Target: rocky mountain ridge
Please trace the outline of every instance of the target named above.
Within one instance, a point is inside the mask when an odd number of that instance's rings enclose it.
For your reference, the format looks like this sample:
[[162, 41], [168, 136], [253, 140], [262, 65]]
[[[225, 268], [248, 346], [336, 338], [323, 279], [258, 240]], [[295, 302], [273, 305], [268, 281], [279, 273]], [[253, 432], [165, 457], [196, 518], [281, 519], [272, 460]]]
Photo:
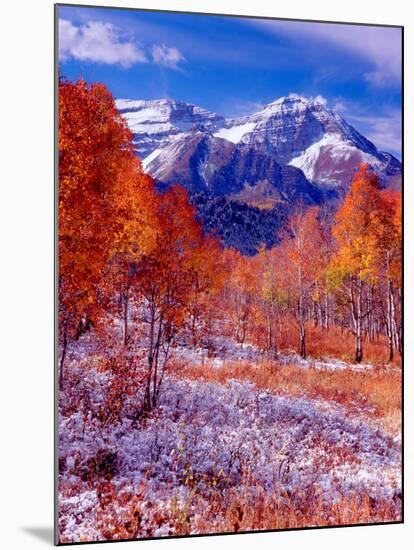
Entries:
[[179, 182], [193, 192], [204, 192], [215, 195], [239, 194], [258, 185], [274, 192], [275, 199], [291, 201], [300, 196], [313, 201], [318, 194], [347, 188], [357, 167], [362, 163], [368, 163], [384, 180], [401, 174], [401, 163], [389, 153], [382, 152], [343, 118], [317, 99], [309, 99], [293, 94], [278, 99], [252, 115], [229, 119], [195, 105], [169, 99], [147, 101], [139, 100], [117, 100], [117, 106], [134, 135], [134, 140], [145, 170], [163, 183]]

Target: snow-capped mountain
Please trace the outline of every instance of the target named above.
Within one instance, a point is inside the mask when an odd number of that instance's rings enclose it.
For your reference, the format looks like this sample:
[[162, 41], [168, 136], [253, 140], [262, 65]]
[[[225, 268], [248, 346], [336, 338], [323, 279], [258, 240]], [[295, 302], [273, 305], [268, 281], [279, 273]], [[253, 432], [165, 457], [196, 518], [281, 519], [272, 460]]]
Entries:
[[192, 191], [203, 191], [214, 195], [229, 194], [240, 194], [257, 186], [267, 190], [271, 189], [278, 198], [289, 202], [299, 195], [313, 201], [317, 200], [317, 189], [321, 192], [346, 189], [359, 165], [366, 162], [381, 175], [384, 181], [401, 173], [401, 163], [390, 154], [378, 151], [374, 144], [364, 137], [343, 118], [316, 99], [307, 99], [297, 95], [291, 95], [276, 100], [252, 115], [229, 119], [196, 106], [168, 99], [149, 101], [117, 100], [117, 107], [126, 119], [134, 135], [134, 139], [145, 170], [162, 183], [180, 182]]
[[379, 152], [373, 143], [369, 141], [339, 115], [328, 108], [316, 99], [308, 100], [296, 94], [273, 101], [255, 114], [232, 121], [233, 128], [248, 128], [241, 137], [241, 141], [273, 156], [283, 164], [289, 164], [301, 169], [309, 181], [324, 187], [333, 187], [346, 185], [350, 182], [357, 166], [367, 162], [383, 176], [393, 176], [401, 171], [401, 166], [398, 160], [386, 153]]
[[284, 202], [292, 202], [301, 196], [306, 202], [319, 202], [321, 196], [317, 188], [308, 181], [301, 170], [295, 167], [278, 163], [274, 157], [258, 150], [248, 144], [238, 143], [201, 131], [196, 131], [174, 136], [165, 147], [153, 154], [144, 161], [145, 168], [155, 179], [166, 184], [178, 182], [184, 186], [191, 192], [206, 192], [214, 196], [226, 195], [247, 198], [254, 194]]
[[340, 116], [326, 107], [317, 99], [309, 99], [293, 94], [287, 97], [283, 97], [265, 106], [262, 110], [251, 115], [229, 121], [233, 127], [249, 127], [241, 138], [243, 142], [248, 143], [273, 155], [282, 163], [287, 163], [328, 134], [338, 136], [341, 141], [348, 142], [367, 153], [375, 154], [376, 150], [375, 146], [352, 127]]
[[226, 123], [224, 117], [197, 106], [180, 101], [169, 99], [163, 99], [146, 101], [142, 100], [118, 99], [116, 105], [119, 111], [125, 118], [134, 136], [134, 141], [141, 159], [145, 159], [150, 154], [166, 145], [173, 136], [197, 129], [204, 129], [210, 132]]

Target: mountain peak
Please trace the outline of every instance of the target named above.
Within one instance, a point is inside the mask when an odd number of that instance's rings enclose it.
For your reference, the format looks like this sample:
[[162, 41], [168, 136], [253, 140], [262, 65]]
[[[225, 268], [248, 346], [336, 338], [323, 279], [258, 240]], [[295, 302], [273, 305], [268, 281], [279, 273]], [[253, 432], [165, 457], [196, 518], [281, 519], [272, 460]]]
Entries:
[[327, 103], [326, 99], [319, 95], [314, 97], [312, 96], [308, 98], [299, 94], [295, 93], [290, 93], [292, 94], [278, 98], [265, 106], [264, 109], [275, 107], [288, 106], [304, 106], [302, 107], [319, 105], [317, 106], [325, 107]]
[[[289, 166], [300, 170], [312, 184], [326, 188], [346, 187], [350, 182], [357, 167], [365, 161], [385, 177], [401, 173], [401, 165], [398, 160], [379, 152], [375, 146], [354, 128], [341, 116], [328, 107], [326, 101], [322, 96], [308, 97], [293, 93], [276, 99], [251, 115], [228, 119], [196, 105], [173, 99], [137, 100], [127, 99], [117, 100], [116, 104], [133, 133], [139, 156], [143, 160], [144, 168], [161, 180], [167, 172], [177, 181], [184, 180], [189, 188], [200, 189], [201, 181], [197, 166], [206, 174], [225, 163], [232, 164], [231, 154], [245, 156], [245, 160], [252, 163], [250, 169], [254, 170], [254, 164], [277, 162], [281, 166]], [[228, 187], [228, 182], [223, 180], [223, 189]], [[191, 184], [189, 173], [195, 178]], [[191, 163], [184, 169], [186, 163]]]
[[131, 131], [134, 135], [134, 142], [142, 159], [146, 158], [156, 150], [166, 145], [173, 136], [198, 129], [208, 132], [224, 124], [224, 117], [196, 105], [179, 100], [167, 98], [149, 100], [117, 99], [116, 104], [119, 111], [125, 118]]

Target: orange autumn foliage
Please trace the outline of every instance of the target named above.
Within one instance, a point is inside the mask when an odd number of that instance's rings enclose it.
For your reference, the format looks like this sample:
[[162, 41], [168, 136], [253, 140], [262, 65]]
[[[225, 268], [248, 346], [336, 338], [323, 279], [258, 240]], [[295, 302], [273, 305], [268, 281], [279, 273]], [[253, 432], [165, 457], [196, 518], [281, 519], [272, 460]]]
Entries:
[[[394, 298], [392, 289], [389, 285], [393, 265], [397, 272], [401, 265], [401, 258], [398, 254], [401, 245], [398, 229], [394, 224], [396, 214], [395, 205], [399, 200], [391, 191], [381, 192], [379, 178], [367, 165], [363, 165], [356, 174], [343, 204], [337, 213], [332, 231], [336, 244], [336, 251], [332, 259], [330, 270], [332, 285], [344, 303], [348, 303], [352, 317], [355, 340], [355, 361], [360, 362], [363, 356], [362, 343], [362, 322], [373, 313], [373, 293], [384, 278], [388, 282], [387, 299], [387, 330], [390, 341], [390, 361], [393, 356], [392, 342], [397, 335], [394, 308], [391, 312], [391, 302]], [[370, 300], [363, 300], [366, 293], [371, 296]]]
[[155, 195], [152, 180], [142, 172], [140, 161], [136, 158], [131, 133], [116, 108], [113, 98], [104, 85], [100, 84], [87, 85], [83, 80], [74, 83], [61, 79], [59, 83], [59, 133], [58, 137], [59, 155], [59, 315], [61, 339], [64, 346], [68, 338], [76, 338], [82, 323], [97, 318], [103, 271], [111, 255], [136, 255], [147, 251], [155, 244], [156, 220], [153, 210]]
[[[136, 344], [138, 331], [149, 325], [149, 347], [155, 345], [153, 358], [150, 352], [149, 371], [153, 377], [152, 359], [159, 360], [160, 349], [168, 351], [178, 336], [190, 337], [194, 345], [207, 341], [216, 324], [232, 326], [228, 333], [240, 344], [253, 340], [267, 351], [277, 352], [283, 344], [283, 332], [290, 323], [299, 332], [298, 349], [304, 358], [307, 352], [307, 336], [312, 322], [328, 330], [330, 324], [359, 333], [358, 347], [362, 348], [363, 321], [375, 307], [377, 335], [388, 330], [400, 351], [397, 331], [401, 316], [401, 194], [391, 191], [381, 191], [377, 177], [366, 167], [361, 167], [333, 221], [325, 221], [319, 208], [299, 205], [288, 220], [280, 245], [268, 250], [263, 245], [254, 257], [245, 257], [233, 249], [222, 250], [219, 241], [204, 234], [186, 191], [178, 185], [171, 186], [165, 193], [158, 193], [150, 176], [144, 174], [132, 141], [132, 135], [116, 108], [110, 92], [101, 84], [88, 85], [83, 81], [72, 83], [62, 79], [59, 84], [59, 324], [63, 360], [68, 339], [77, 339], [85, 327], [105, 325], [105, 338], [114, 339], [114, 327], [122, 319], [124, 348]], [[362, 359], [362, 349], [357, 349], [356, 361]], [[381, 313], [386, 301], [388, 318]]]
[[203, 235], [200, 225], [197, 221], [194, 208], [189, 204], [187, 191], [178, 185], [174, 185], [158, 197], [157, 212], [159, 223], [159, 231], [155, 248], [137, 264], [132, 284], [132, 294], [136, 303], [141, 309], [141, 321], [147, 326], [148, 356], [147, 386], [145, 400], [147, 410], [155, 406], [171, 348], [177, 336], [185, 327], [194, 329], [198, 322], [197, 332], [202, 336], [203, 328], [201, 321], [205, 316], [207, 304], [206, 298], [213, 293], [223, 277], [217, 268], [221, 250], [217, 240]]
[[368, 166], [364, 164], [355, 176], [350, 189], [341, 208], [338, 210], [333, 228], [333, 235], [337, 244], [337, 250], [333, 262], [334, 267], [341, 272], [343, 276], [353, 276], [365, 281], [373, 282], [377, 278], [376, 267], [379, 259], [382, 230], [386, 222], [387, 214], [382, 207], [381, 195], [378, 176], [370, 170]]

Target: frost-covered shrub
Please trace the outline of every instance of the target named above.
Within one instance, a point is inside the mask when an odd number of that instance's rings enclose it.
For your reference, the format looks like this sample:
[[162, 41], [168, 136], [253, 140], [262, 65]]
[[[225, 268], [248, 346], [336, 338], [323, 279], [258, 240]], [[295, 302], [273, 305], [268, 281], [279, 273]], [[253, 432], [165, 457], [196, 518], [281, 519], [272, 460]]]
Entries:
[[[200, 532], [207, 527], [203, 520], [210, 513], [210, 530], [247, 529], [250, 522], [264, 529], [279, 525], [277, 510], [290, 516], [298, 525], [311, 524], [311, 511], [317, 525], [331, 521], [334, 503], [348, 503], [354, 511], [347, 516], [345, 507], [336, 513], [353, 520], [359, 517], [372, 521], [383, 513], [391, 518], [398, 517], [400, 498], [399, 462], [400, 458], [400, 443], [375, 425], [365, 422], [361, 416], [347, 416], [342, 406], [301, 397], [278, 396], [259, 389], [251, 383], [231, 380], [226, 384], [167, 379], [160, 397], [159, 408], [140, 422], [135, 422], [125, 413], [115, 422], [104, 422], [91, 415], [85, 420], [81, 412], [61, 420], [60, 453], [64, 468], [61, 475], [65, 489], [60, 497], [65, 511], [62, 529], [70, 540], [79, 540], [91, 520], [91, 513], [96, 514], [102, 527], [95, 532], [95, 539], [109, 538], [106, 530], [108, 509], [102, 507], [102, 483], [110, 482], [113, 492], [113, 512], [118, 526], [112, 536], [136, 537], [161, 536], [176, 533]], [[91, 491], [96, 495], [99, 503], [79, 517], [80, 501], [73, 501], [73, 490], [82, 501], [82, 494], [90, 501]], [[256, 516], [249, 509], [265, 506], [267, 519]], [[71, 517], [76, 519], [69, 529], [65, 523]], [[141, 494], [139, 504], [133, 498]]]

